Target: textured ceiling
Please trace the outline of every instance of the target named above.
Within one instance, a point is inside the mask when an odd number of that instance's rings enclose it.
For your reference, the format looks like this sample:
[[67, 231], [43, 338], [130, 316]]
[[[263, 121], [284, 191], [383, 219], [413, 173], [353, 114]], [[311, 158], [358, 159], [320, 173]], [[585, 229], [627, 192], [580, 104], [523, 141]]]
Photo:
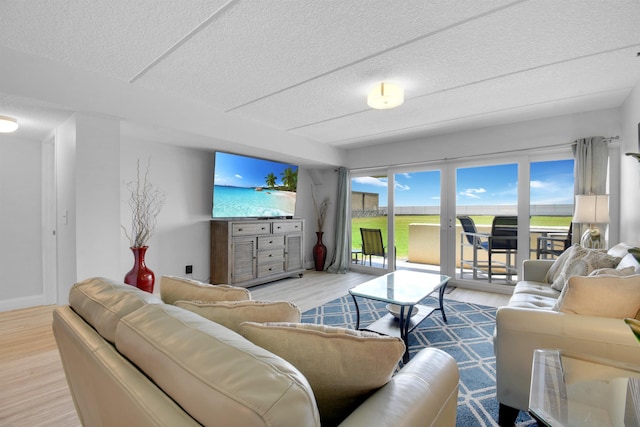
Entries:
[[[333, 147], [348, 148], [502, 123], [620, 106], [640, 76], [640, 2], [636, 0], [454, 0], [427, 1], [335, 0], [312, 1], [258, 0], [205, 1], [139, 0], [88, 1], [84, 0], [5, 0], [0, 3], [0, 47], [65, 66], [78, 73], [122, 83], [124, 97], [135, 97], [143, 92], [190, 101], [194, 109], [214, 111], [238, 124], [245, 122], [275, 130], [291, 137]], [[11, 85], [0, 86], [0, 114], [23, 114], [31, 105], [34, 111], [30, 120], [49, 124], [79, 108], [54, 99], [38, 100], [36, 95], [13, 93]], [[374, 83], [386, 80], [405, 86], [406, 102], [398, 109], [379, 111], [366, 107], [366, 92]], [[107, 111], [89, 98], [82, 107], [132, 120], [122, 111]], [[32, 134], [41, 136], [43, 124]]]

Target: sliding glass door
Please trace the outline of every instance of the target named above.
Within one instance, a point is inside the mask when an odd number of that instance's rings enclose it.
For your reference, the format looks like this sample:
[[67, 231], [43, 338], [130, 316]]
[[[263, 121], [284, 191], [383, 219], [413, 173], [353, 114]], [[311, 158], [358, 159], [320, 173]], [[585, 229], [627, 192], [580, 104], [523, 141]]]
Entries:
[[394, 229], [396, 256], [396, 269], [405, 269], [440, 273], [440, 237], [441, 233], [440, 210], [441, 175], [439, 170], [423, 171], [411, 171], [394, 173]]
[[378, 173], [359, 176], [352, 174], [351, 185], [351, 253], [352, 269], [388, 270], [393, 267], [393, 250], [388, 249], [394, 245], [389, 245], [389, 219], [388, 215], [389, 209], [389, 181], [385, 170]]
[[[511, 285], [516, 282], [523, 260], [536, 257], [553, 258], [553, 253], [537, 253], [539, 238], [568, 233], [573, 207], [573, 162], [568, 151], [535, 156], [524, 155], [500, 160], [468, 161], [445, 161], [428, 167], [390, 168], [362, 173], [352, 172], [351, 189], [351, 269], [381, 274], [396, 269], [424, 270], [449, 275], [456, 281], [474, 281], [474, 285], [496, 290], [496, 285]], [[373, 249], [363, 236], [368, 231], [380, 242], [381, 250]], [[552, 242], [544, 241], [541, 247], [549, 248]]]
[[497, 165], [464, 167], [456, 168], [456, 211], [457, 225], [456, 240], [458, 244], [456, 250], [457, 271], [455, 277], [462, 279], [485, 280], [492, 283], [511, 283], [517, 279], [517, 266], [516, 262], [518, 231], [517, 225], [518, 207], [518, 163], [507, 163]]

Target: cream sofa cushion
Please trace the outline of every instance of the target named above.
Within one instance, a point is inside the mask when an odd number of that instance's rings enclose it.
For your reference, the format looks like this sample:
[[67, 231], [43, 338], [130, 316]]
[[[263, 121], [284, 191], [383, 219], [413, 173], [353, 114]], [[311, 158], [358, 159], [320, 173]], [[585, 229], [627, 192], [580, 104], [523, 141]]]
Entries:
[[212, 285], [189, 279], [172, 276], [162, 276], [160, 282], [160, 290], [162, 301], [168, 304], [173, 304], [179, 300], [216, 301], [226, 301], [251, 300], [249, 289], [227, 285]]
[[116, 346], [119, 352], [124, 355], [197, 421], [204, 425], [245, 426], [320, 426], [319, 415], [312, 391], [307, 380], [292, 364], [244, 339], [238, 334], [216, 323], [207, 320], [195, 314], [171, 305], [155, 304], [145, 306], [123, 318], [119, 324], [116, 333]]
[[241, 334], [251, 341], [290, 362], [305, 375], [311, 385], [318, 405], [323, 426], [333, 426], [338, 424], [373, 392], [381, 387], [391, 379], [405, 350], [405, 345], [401, 339], [362, 331], [319, 325], [296, 323], [268, 323], [264, 324], [245, 322], [240, 325]]
[[606, 276], [594, 276], [588, 277], [574, 276], [569, 279], [558, 300], [557, 311], [568, 313], [602, 317], [617, 318], [622, 319], [636, 316], [640, 309], [640, 274], [622, 277]]
[[95, 329], [104, 338], [113, 344], [115, 340], [116, 327], [120, 319], [146, 304], [151, 303], [162, 304], [161, 300], [156, 296], [130, 285], [109, 280], [105, 278], [96, 277], [79, 282], [72, 286], [69, 295], [69, 304], [73, 310]]
[[551, 287], [561, 292], [568, 280], [572, 276], [587, 276], [594, 270], [605, 268], [615, 268], [621, 260], [621, 258], [608, 255], [605, 251], [585, 248], [575, 245], [571, 247], [571, 251], [568, 257], [562, 266], [560, 273], [555, 276]]
[[247, 321], [262, 323], [267, 322], [300, 322], [301, 316], [300, 308], [289, 302], [266, 302], [260, 301], [248, 300], [246, 301], [204, 302], [198, 301], [176, 301], [175, 305], [200, 315], [210, 320], [220, 324], [234, 331], [239, 332], [239, 327], [242, 322]]

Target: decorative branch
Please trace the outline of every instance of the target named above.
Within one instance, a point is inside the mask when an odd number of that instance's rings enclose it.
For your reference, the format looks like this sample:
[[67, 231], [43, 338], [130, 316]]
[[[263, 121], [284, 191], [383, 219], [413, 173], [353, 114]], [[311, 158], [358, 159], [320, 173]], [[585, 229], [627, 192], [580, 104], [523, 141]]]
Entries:
[[311, 193], [315, 211], [317, 221], [318, 231], [321, 232], [323, 231], [324, 224], [326, 217], [328, 206], [330, 202], [328, 197], [323, 200], [318, 206], [312, 189]]
[[141, 177], [140, 162], [138, 158], [137, 165], [137, 169], [136, 180], [126, 184], [130, 192], [129, 203], [132, 214], [131, 233], [128, 233], [126, 228], [122, 226], [126, 236], [129, 239], [131, 247], [144, 247], [154, 232], [157, 222], [157, 218], [165, 202], [165, 194], [152, 184], [149, 180], [150, 159], [148, 160], [146, 170], [143, 177]]

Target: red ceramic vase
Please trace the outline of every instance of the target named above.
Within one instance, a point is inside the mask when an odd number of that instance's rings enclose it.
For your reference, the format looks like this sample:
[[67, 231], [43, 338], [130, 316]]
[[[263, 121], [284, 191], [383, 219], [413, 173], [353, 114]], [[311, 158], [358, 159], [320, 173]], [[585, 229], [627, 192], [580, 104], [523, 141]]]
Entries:
[[326, 259], [327, 254], [327, 250], [326, 246], [322, 242], [323, 232], [316, 232], [317, 238], [317, 242], [313, 248], [313, 254], [315, 265], [316, 271], [323, 271]]
[[132, 269], [126, 274], [124, 279], [125, 283], [129, 284], [149, 293], [153, 293], [155, 278], [153, 271], [147, 268], [145, 262], [145, 254], [148, 247], [144, 246], [145, 247], [132, 247], [130, 248], [134, 255], [134, 264]]

